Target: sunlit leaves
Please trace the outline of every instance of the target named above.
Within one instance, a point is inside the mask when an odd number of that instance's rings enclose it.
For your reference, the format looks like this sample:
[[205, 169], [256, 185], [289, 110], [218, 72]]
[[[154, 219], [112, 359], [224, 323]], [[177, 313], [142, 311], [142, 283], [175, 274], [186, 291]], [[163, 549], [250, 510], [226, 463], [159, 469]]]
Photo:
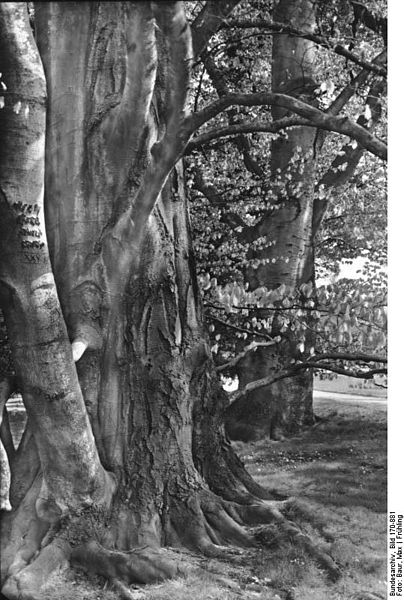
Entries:
[[[365, 153], [350, 173], [349, 151], [359, 151], [358, 143], [330, 133], [316, 159], [316, 201], [328, 208], [315, 241], [316, 268], [318, 276], [328, 278], [330, 283], [316, 291], [310, 282], [296, 289], [279, 286], [272, 290], [261, 286], [262, 279], [249, 287], [246, 282], [254, 282], [254, 273], [279, 264], [287, 273], [290, 258], [285, 251], [281, 252], [275, 235], [260, 235], [259, 226], [264, 216], [281, 215], [283, 210], [304, 188], [301, 178], [307, 158], [297, 144], [287, 168], [277, 171], [271, 170], [271, 145], [273, 137], [257, 133], [246, 136], [242, 145], [236, 139], [215, 141], [187, 158], [187, 171], [190, 177], [192, 219], [197, 260], [212, 345], [218, 359], [230, 356], [255, 340], [292, 340], [295, 354], [290, 361], [314, 360], [319, 352], [377, 352], [384, 355], [386, 343], [386, 284], [384, 267], [386, 263], [386, 170], [381, 161]], [[208, 50], [228, 91], [253, 91], [271, 88], [271, 36], [255, 29], [241, 31], [234, 27], [224, 27], [212, 39]], [[332, 43], [340, 43], [365, 60], [371, 61], [384, 45], [381, 36], [357, 23], [354, 31], [352, 6], [348, 0], [327, 0], [317, 5], [317, 31]], [[316, 53], [317, 81], [313, 88], [313, 102], [322, 109], [327, 110], [338, 95], [360, 72], [359, 67], [323, 48]], [[369, 100], [370, 87], [380, 80], [373, 75], [355, 90], [343, 112], [353, 119], [360, 117], [369, 124], [373, 124]], [[271, 111], [266, 107], [227, 109], [209, 127], [259, 118], [271, 119]], [[270, 2], [253, 0], [238, 5], [234, 17], [272, 19]], [[217, 96], [217, 91], [200, 63], [196, 69], [199, 85], [194, 84], [199, 109]], [[369, 259], [356, 281], [336, 280], [342, 261], [354, 261], [359, 257]], [[372, 99], [380, 108], [375, 131], [380, 138], [385, 136], [385, 99], [382, 95]], [[209, 197], [196, 184], [198, 170], [211, 188]], [[385, 4], [371, 1], [367, 6], [382, 15]], [[348, 176], [345, 183], [332, 187], [338, 177]], [[330, 169], [328, 181], [323, 182], [322, 177]], [[279, 135], [287, 140], [288, 130]]]

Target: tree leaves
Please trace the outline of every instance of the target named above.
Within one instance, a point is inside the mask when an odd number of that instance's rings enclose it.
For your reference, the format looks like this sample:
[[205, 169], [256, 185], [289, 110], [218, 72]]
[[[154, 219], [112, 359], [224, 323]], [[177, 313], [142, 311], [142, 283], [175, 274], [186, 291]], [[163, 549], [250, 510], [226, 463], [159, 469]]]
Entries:
[[[386, 280], [384, 268], [387, 256], [386, 231], [386, 169], [379, 159], [362, 152], [355, 140], [342, 143], [337, 136], [330, 135], [321, 143], [322, 152], [317, 155], [316, 198], [327, 211], [314, 241], [318, 278], [327, 277], [329, 282], [316, 290], [312, 283], [306, 283], [298, 289], [283, 287], [249, 289], [244, 281], [254, 281], [253, 272], [262, 272], [266, 265], [288, 265], [290, 257], [277, 251], [277, 239], [260, 234], [260, 223], [264, 216], [281, 211], [300, 191], [297, 175], [306, 158], [297, 145], [286, 170], [271, 172], [271, 136], [255, 133], [243, 137], [243, 144], [220, 140], [204, 147], [203, 153], [193, 152], [187, 159], [188, 171], [194, 181], [197, 168], [214, 193], [209, 198], [195, 185], [191, 191], [191, 210], [196, 250], [207, 319], [222, 336], [211, 341], [219, 345], [217, 357], [237, 353], [244, 340], [246, 345], [257, 339], [293, 339], [299, 360], [327, 351], [386, 352]], [[238, 31], [235, 26], [218, 31], [209, 50], [225, 93], [234, 92], [251, 93], [270, 85], [271, 44], [269, 35], [262, 36], [259, 29]], [[372, 61], [381, 50], [382, 41], [376, 33], [359, 26], [352, 36], [352, 7], [347, 0], [328, 0], [317, 7], [317, 21], [321, 35], [342, 44], [367, 61]], [[321, 77], [313, 93], [318, 106], [325, 111], [357, 76], [352, 64], [326, 50], [320, 50], [317, 55]], [[378, 80], [378, 75], [362, 79], [347, 96], [349, 103], [344, 108], [345, 115], [370, 122], [374, 108], [369, 98], [371, 88]], [[259, 119], [270, 118], [268, 107], [256, 106], [238, 109], [232, 108], [214, 118], [213, 125], [218, 127], [241, 122], [244, 117]], [[233, 19], [271, 19], [271, 6], [255, 1], [247, 8], [241, 3]], [[337, 279], [342, 261], [355, 261], [360, 256], [368, 260], [355, 281]], [[381, 118], [374, 126], [376, 135], [384, 138], [386, 121], [384, 96], [380, 94], [371, 101], [379, 107]], [[205, 76], [199, 94], [199, 109], [211, 103], [216, 89]], [[360, 161], [351, 169], [350, 152]], [[334, 181], [345, 182], [333, 188]], [[316, 345], [309, 340], [316, 335]], [[279, 134], [287, 139], [286, 131]]]

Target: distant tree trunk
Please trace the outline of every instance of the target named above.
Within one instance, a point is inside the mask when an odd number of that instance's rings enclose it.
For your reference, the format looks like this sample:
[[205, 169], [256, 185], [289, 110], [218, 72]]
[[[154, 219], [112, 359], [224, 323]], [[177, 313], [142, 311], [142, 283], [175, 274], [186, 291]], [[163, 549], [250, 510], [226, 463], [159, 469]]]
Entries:
[[[264, 236], [270, 244], [256, 256], [270, 259], [255, 269], [251, 269], [247, 275], [251, 290], [261, 286], [272, 290], [283, 284], [297, 288], [302, 284], [311, 281], [314, 285], [314, 261], [312, 239], [312, 218], [314, 191], [315, 158], [313, 154], [316, 131], [312, 128], [298, 127], [289, 131], [285, 137], [273, 140], [271, 155], [271, 173], [274, 189], [279, 189], [279, 206], [269, 212], [255, 229], [255, 237]], [[303, 427], [313, 423], [312, 398], [312, 373], [306, 372], [277, 382], [249, 393], [231, 404], [226, 413], [226, 431], [232, 439], [250, 440], [266, 436], [276, 439], [299, 432]], [[301, 38], [285, 35], [273, 35], [272, 91], [299, 96], [311, 96], [315, 87], [315, 49], [312, 43]], [[287, 340], [270, 348], [260, 348], [246, 356], [238, 365], [237, 372], [241, 388], [252, 381], [271, 376], [275, 379], [284, 373], [296, 351], [297, 342], [291, 330], [282, 335]], [[314, 4], [309, 0], [280, 0], [274, 11], [274, 21], [288, 23], [302, 30], [312, 31], [315, 24]], [[272, 107], [273, 120], [285, 117], [285, 109]], [[268, 332], [275, 336], [278, 332], [273, 330]]]
[[[177, 563], [160, 546], [186, 546], [216, 557], [224, 544], [253, 545], [256, 539], [242, 524], [274, 521], [290, 535], [299, 533], [274, 505], [263, 500], [272, 497], [252, 480], [227, 443], [223, 431], [223, 397], [203, 331], [191, 245], [181, 164], [175, 166], [177, 130], [187, 97], [190, 37], [181, 3], [165, 2], [154, 15], [150, 2], [40, 3], [36, 9], [36, 35], [47, 82], [46, 145], [45, 157], [45, 75], [31, 33], [24, 4], [3, 3], [0, 12], [3, 76], [9, 91], [1, 117], [1, 296], [17, 377], [29, 419], [20, 445], [11, 461], [12, 478], [10, 496], [13, 509], [2, 522], [2, 591], [9, 599], [37, 600], [50, 573], [72, 560], [98, 572], [114, 583], [124, 598], [133, 598], [128, 586], [132, 581], [148, 582], [178, 573]], [[318, 552], [306, 537], [298, 538], [328, 565], [331, 559]]]

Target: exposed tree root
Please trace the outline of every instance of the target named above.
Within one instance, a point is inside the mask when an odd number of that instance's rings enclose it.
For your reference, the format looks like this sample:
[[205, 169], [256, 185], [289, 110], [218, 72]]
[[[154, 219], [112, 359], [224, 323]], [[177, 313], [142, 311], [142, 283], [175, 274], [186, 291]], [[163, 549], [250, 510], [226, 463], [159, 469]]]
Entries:
[[59, 539], [54, 541], [43, 549], [31, 563], [26, 567], [14, 572], [9, 576], [2, 589], [2, 593], [10, 600], [41, 600], [43, 595], [41, 591], [51, 575], [56, 571], [68, 568], [68, 563], [70, 551], [68, 544], [62, 540]]
[[128, 552], [108, 550], [95, 541], [90, 541], [73, 549], [71, 555], [73, 562], [88, 570], [102, 575], [113, 583], [117, 587], [117, 580], [128, 585], [135, 583], [145, 584], [163, 580], [177, 576], [185, 572], [177, 562], [172, 560], [164, 550], [148, 548], [136, 548]]
[[212, 491], [225, 500], [237, 502], [241, 504], [247, 504], [256, 503], [257, 499], [270, 500], [285, 500], [286, 496], [273, 489], [265, 488], [256, 482], [248, 472], [240, 459], [230, 444], [223, 438], [219, 447], [213, 443], [209, 446], [205, 447], [204, 467], [202, 471], [203, 476]]
[[[291, 542], [302, 548], [324, 568], [332, 581], [336, 581], [340, 577], [341, 573], [340, 569], [329, 554], [312, 541], [310, 537], [302, 532], [299, 527], [285, 517], [283, 513], [289, 511], [291, 506], [298, 506], [293, 498], [283, 502], [275, 503], [264, 502], [255, 506], [244, 506], [239, 509], [242, 516], [246, 523], [254, 524], [265, 523], [276, 525], [280, 533], [287, 537]], [[256, 536], [262, 543], [266, 545], [271, 544], [271, 538], [267, 539], [265, 528], [261, 527]]]
[[[224, 500], [208, 491], [200, 491], [197, 496], [187, 503], [187, 511], [182, 507], [177, 507], [177, 514], [172, 514], [172, 525], [181, 541], [190, 548], [195, 547], [210, 557], [228, 557], [231, 546], [248, 548], [255, 547], [260, 544], [269, 545], [273, 542], [273, 528], [255, 530], [248, 527], [263, 524], [275, 525], [280, 535], [287, 538], [292, 543], [301, 547], [324, 568], [332, 580], [336, 580], [340, 575], [340, 570], [329, 554], [317, 545], [283, 514], [289, 510], [295, 503], [294, 498], [286, 501], [264, 501], [256, 498], [256, 504], [240, 504]], [[271, 533], [269, 540], [266, 533]]]
[[[271, 547], [280, 538], [300, 547], [318, 562], [334, 581], [340, 576], [340, 570], [331, 557], [288, 519], [289, 514], [299, 514], [299, 504], [290, 499], [285, 501], [255, 499], [242, 503], [223, 499], [205, 487], [184, 496], [170, 494], [162, 523], [164, 538], [161, 543], [174, 549], [147, 546], [124, 551], [114, 548], [114, 539], [118, 540], [119, 518], [114, 523], [114, 517], [108, 524], [117, 532], [100, 537], [98, 532], [88, 527], [89, 521], [84, 524], [83, 517], [79, 514], [72, 518], [70, 525], [50, 529], [37, 528], [34, 542], [29, 550], [19, 548], [17, 560], [11, 563], [3, 593], [12, 600], [37, 600], [50, 574], [67, 567], [69, 561], [86, 570], [103, 576], [123, 600], [135, 600], [140, 595], [129, 587], [134, 584], [148, 584], [183, 575], [196, 564], [174, 548], [188, 548], [191, 552], [196, 551], [209, 558], [230, 560], [236, 563], [241, 562], [246, 548]], [[76, 527], [82, 528], [84, 538], [80, 539], [66, 535]], [[33, 496], [38, 485], [37, 479], [31, 491]]]

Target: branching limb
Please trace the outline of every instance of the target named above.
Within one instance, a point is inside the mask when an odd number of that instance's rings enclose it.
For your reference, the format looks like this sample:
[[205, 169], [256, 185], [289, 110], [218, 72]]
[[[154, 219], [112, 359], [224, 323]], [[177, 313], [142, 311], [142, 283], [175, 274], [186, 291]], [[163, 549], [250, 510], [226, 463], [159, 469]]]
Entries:
[[207, 144], [211, 141], [231, 136], [238, 136], [255, 132], [276, 134], [288, 128], [296, 126], [316, 126], [305, 119], [297, 117], [286, 117], [276, 121], [260, 121], [260, 120], [242, 123], [237, 123], [209, 130], [199, 135], [191, 140], [186, 147], [184, 153], [189, 154], [193, 151]]
[[[244, 163], [248, 171], [262, 179], [265, 179], [265, 173], [256, 159], [251, 155], [250, 148], [250, 142], [246, 136], [240, 135], [233, 139], [235, 145], [241, 153], [243, 157]], [[230, 92], [226, 81], [225, 75], [223, 70], [218, 68], [213, 57], [209, 54], [204, 57], [203, 62], [206, 70], [216, 90], [219, 97], [225, 96]], [[236, 111], [233, 111], [234, 114], [229, 114], [230, 125], [234, 124], [236, 115]]]
[[[365, 84], [369, 76], [369, 73], [365, 68], [341, 91], [328, 108], [326, 112], [335, 115], [339, 113], [344, 107], [359, 87]], [[385, 48], [373, 59], [372, 64], [381, 65], [385, 65], [387, 58], [387, 52]]]
[[[351, 179], [362, 156], [365, 149], [361, 146], [353, 148], [351, 143], [346, 143], [332, 162], [328, 170], [323, 174], [316, 187], [317, 193], [322, 185], [327, 190], [334, 189], [345, 184]], [[381, 110], [379, 102], [379, 96], [385, 90], [385, 86], [384, 82], [376, 81], [370, 88], [367, 98], [367, 103], [371, 112], [371, 120], [369, 121], [364, 115], [360, 115], [357, 121], [358, 125], [368, 129], [370, 131], [375, 128], [381, 117]], [[312, 228], [314, 237], [319, 229], [328, 205], [327, 201], [319, 198], [318, 194], [316, 194], [313, 205], [313, 223]], [[324, 136], [321, 141], [319, 136], [317, 139], [317, 147], [319, 150], [324, 140]]]
[[[370, 74], [368, 70], [364, 69], [341, 91], [326, 110], [327, 114], [337, 115], [344, 108], [360, 86], [364, 85], [368, 79]], [[325, 130], [320, 130], [317, 135], [315, 152], [319, 153], [323, 146], [325, 140], [328, 134]], [[387, 50], [383, 49], [373, 60], [372, 63], [380, 65], [385, 65], [387, 58]]]
[[364, 379], [368, 380], [372, 379], [376, 375], [387, 375], [387, 368], [372, 369], [365, 371], [357, 371], [346, 369], [342, 367], [338, 367], [329, 363], [324, 363], [320, 362], [313, 363], [309, 361], [307, 362], [303, 362], [296, 365], [296, 370], [299, 370], [309, 368], [313, 368], [321, 370], [325, 370], [350, 377], [360, 379]]
[[373, 362], [387, 364], [387, 358], [382, 356], [362, 353], [348, 353], [330, 352], [328, 353], [322, 353], [317, 354], [313, 357], [312, 361], [328, 359], [335, 360], [340, 360], [360, 362]]
[[252, 392], [258, 389], [269, 386], [278, 381], [296, 376], [299, 371], [309, 369], [325, 370], [350, 377], [360, 379], [371, 380], [376, 375], [383, 375], [387, 374], [387, 368], [383, 368], [369, 369], [365, 371], [353, 370], [337, 366], [330, 363], [318, 361], [308, 360], [309, 361], [300, 362], [294, 365], [294, 366], [277, 377], [269, 376], [251, 382], [247, 384], [240, 390], [233, 395], [233, 401], [243, 398]]
[[280, 33], [305, 39], [313, 42], [319, 46], [331, 51], [343, 57], [369, 71], [387, 78], [387, 73], [385, 68], [376, 64], [364, 60], [349, 50], [341, 43], [332, 43], [324, 37], [314, 33], [303, 31], [298, 29], [281, 23], [273, 22], [262, 19], [244, 21], [240, 19], [227, 21], [226, 27], [235, 27], [239, 29], [247, 29], [256, 28], [266, 30], [275, 33]]
[[232, 106], [260, 106], [265, 105], [281, 107], [297, 114], [305, 120], [304, 125], [311, 126], [342, 134], [354, 139], [372, 153], [384, 160], [387, 156], [387, 147], [384, 141], [371, 134], [365, 129], [347, 117], [330, 115], [296, 98], [284, 94], [270, 93], [239, 94], [234, 93], [218, 99], [200, 111], [187, 118], [187, 127], [194, 131], [223, 111]]
[[245, 349], [231, 360], [223, 364], [216, 367], [216, 372], [221, 372], [231, 368], [234, 368], [245, 356], [251, 352], [256, 351], [260, 347], [267, 347], [275, 345], [277, 343], [274, 341], [270, 342], [253, 342], [245, 347]]

